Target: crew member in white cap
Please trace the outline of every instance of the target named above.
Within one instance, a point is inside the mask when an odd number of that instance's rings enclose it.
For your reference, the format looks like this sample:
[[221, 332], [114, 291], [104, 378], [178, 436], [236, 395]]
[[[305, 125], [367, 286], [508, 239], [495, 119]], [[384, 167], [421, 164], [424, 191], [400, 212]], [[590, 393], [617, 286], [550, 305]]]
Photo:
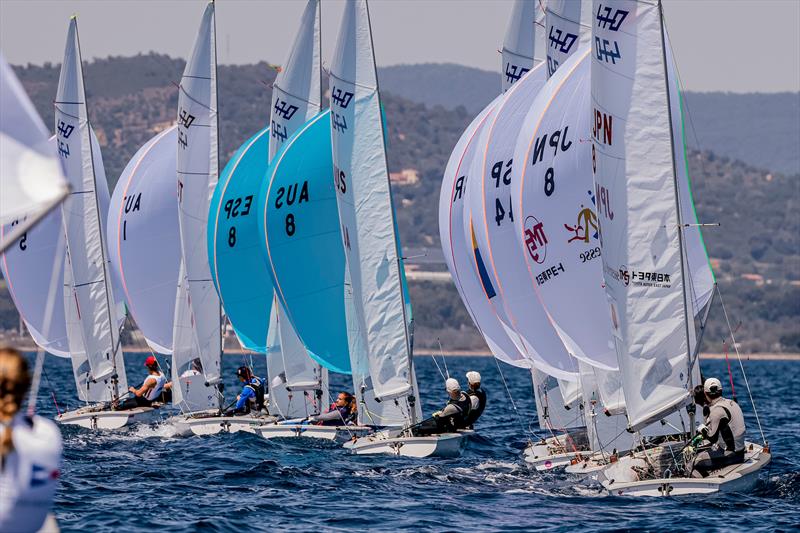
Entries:
[[709, 413], [706, 418], [704, 424], [698, 427], [697, 435], [692, 444], [698, 444], [704, 440], [709, 442], [711, 447], [700, 452], [695, 456], [690, 472], [693, 477], [707, 477], [711, 471], [731, 465], [743, 463], [745, 454], [745, 422], [741, 409], [737, 403], [729, 399], [722, 397], [722, 384], [717, 378], [708, 378], [703, 385], [703, 392], [709, 408]]
[[481, 387], [481, 375], [476, 371], [468, 371], [466, 375], [469, 387], [466, 392], [471, 401], [471, 409], [469, 414], [466, 418], [466, 427], [472, 429], [474, 424], [482, 414], [485, 408], [487, 399], [486, 393]]
[[419, 436], [451, 432], [458, 430], [466, 427], [466, 420], [469, 415], [471, 408], [471, 402], [469, 396], [463, 392], [457, 380], [453, 378], [448, 378], [445, 383], [445, 387], [449, 396], [449, 400], [443, 409], [433, 413], [432, 418], [421, 423], [414, 431], [415, 435]]

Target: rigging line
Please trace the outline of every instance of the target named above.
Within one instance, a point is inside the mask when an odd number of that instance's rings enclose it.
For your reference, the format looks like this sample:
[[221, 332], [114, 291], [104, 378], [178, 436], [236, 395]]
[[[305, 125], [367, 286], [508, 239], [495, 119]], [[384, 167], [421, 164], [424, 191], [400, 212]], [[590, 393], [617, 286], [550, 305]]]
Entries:
[[767, 443], [766, 439], [752, 394], [746, 374], [741, 358], [735, 338], [733, 330], [731, 327], [729, 319], [719, 286], [717, 284], [717, 291], [720, 297], [720, 301], [725, 319], [731, 335], [732, 344], [736, 353], [745, 384], [748, 394], [762, 439], [762, 442]]
[[439, 365], [435, 355], [434, 353], [431, 353], [431, 357], [436, 366], [439, 373], [443, 380], [447, 380]]
[[443, 353], [442, 347], [438, 337], [437, 338], [437, 342], [439, 343], [440, 353], [441, 358], [442, 358], [445, 371], [445, 373], [448, 379], [450, 377], [449, 372], [447, 365], [446, 359]]
[[528, 433], [533, 434], [526, 429], [521, 416], [519, 412], [509, 389], [498, 360], [494, 357], [492, 357], [495, 362], [506, 392], [508, 396], [515, 414], [518, 423], [524, 434]]

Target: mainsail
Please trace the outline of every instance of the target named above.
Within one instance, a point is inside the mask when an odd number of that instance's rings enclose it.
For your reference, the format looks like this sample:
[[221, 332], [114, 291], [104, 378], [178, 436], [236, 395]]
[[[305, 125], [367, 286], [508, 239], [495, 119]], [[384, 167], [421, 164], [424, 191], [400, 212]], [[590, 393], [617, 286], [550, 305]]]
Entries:
[[0, 53], [0, 226], [13, 223], [14, 227], [0, 233], [0, 253], [15, 242], [64, 199], [69, 192], [55, 148], [48, 139], [49, 135], [45, 126], [16, 76], [4, 57]]
[[[183, 275], [180, 279], [176, 296], [175, 325], [173, 337], [173, 372], [177, 372], [198, 357], [206, 382], [213, 385], [221, 381], [220, 368], [222, 342], [220, 302], [214, 287], [210, 271], [206, 242], [207, 225], [210, 200], [218, 179], [218, 135], [215, 20], [213, 1], [206, 8], [192, 53], [181, 80], [178, 99], [177, 179]], [[187, 322], [191, 329], [186, 331]]]
[[139, 149], [123, 170], [113, 194], [107, 220], [109, 253], [112, 260], [115, 283], [122, 287], [129, 311], [150, 347], [160, 353], [168, 354], [172, 353], [175, 306], [174, 289], [177, 285], [181, 258], [180, 238], [177, 215], [178, 207], [176, 188], [176, 157], [177, 127], [173, 126], [156, 135]]
[[542, 62], [542, 50], [539, 46], [544, 43], [542, 30], [537, 31], [536, 25], [543, 17], [544, 13], [539, 7], [539, 0], [515, 0], [511, 13], [501, 53], [502, 57], [502, 69], [501, 76], [502, 92], [506, 92], [515, 82], [519, 80], [535, 66]]
[[88, 118], [76, 17], [70, 20], [66, 47], [55, 104], [55, 127], [57, 134], [58, 149], [72, 192], [62, 205], [63, 219], [67, 245], [69, 276], [65, 279], [71, 282], [71, 299], [67, 298], [65, 305], [73, 306], [81, 328], [67, 328], [67, 333], [81, 333], [75, 340], [85, 351], [91, 373], [88, 381], [105, 387], [105, 399], [115, 399], [127, 385], [119, 337], [117, 312], [114, 301], [104, 235], [105, 218], [101, 213], [97, 183], [106, 179], [101, 165], [97, 167], [94, 162], [94, 151], [99, 152], [99, 146], [92, 142], [92, 134]]
[[331, 68], [331, 129], [337, 201], [348, 270], [352, 284], [354, 307], [359, 336], [369, 358], [370, 374], [376, 398], [381, 401], [393, 401], [402, 407], [406, 423], [414, 423], [422, 417], [417, 396], [400, 269], [400, 261], [385, 151], [385, 141], [368, 9], [365, 0], [347, 3]]
[[688, 403], [693, 370], [689, 368], [689, 353], [694, 329], [692, 300], [687, 298], [682, 227], [671, 125], [671, 106], [660, 4], [654, 1], [599, 1], [594, 3], [596, 16], [593, 25], [592, 81], [593, 153], [604, 276], [630, 428], [639, 429]]

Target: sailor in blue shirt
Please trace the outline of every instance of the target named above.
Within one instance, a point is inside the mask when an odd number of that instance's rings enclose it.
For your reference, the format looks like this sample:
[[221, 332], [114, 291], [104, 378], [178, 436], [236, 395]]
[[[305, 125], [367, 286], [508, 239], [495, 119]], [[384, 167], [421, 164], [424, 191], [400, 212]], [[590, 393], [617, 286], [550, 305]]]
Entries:
[[246, 366], [238, 367], [237, 376], [243, 385], [242, 391], [237, 397], [237, 401], [234, 410], [234, 414], [245, 414], [253, 410], [257, 412], [262, 410], [265, 405], [266, 388], [264, 380], [253, 375], [250, 369]]

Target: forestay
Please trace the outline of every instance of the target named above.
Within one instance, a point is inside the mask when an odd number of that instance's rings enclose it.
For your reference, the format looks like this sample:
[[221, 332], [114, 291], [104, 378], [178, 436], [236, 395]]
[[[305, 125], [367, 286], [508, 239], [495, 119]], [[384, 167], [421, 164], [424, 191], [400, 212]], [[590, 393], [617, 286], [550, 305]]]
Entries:
[[85, 352], [91, 372], [91, 381], [104, 387], [108, 398], [117, 398], [120, 390], [126, 390], [127, 384], [119, 339], [117, 311], [115, 307], [104, 235], [105, 218], [101, 213], [97, 183], [106, 180], [102, 165], [95, 167], [92, 151], [98, 150], [98, 161], [102, 161], [97, 144], [93, 145], [87, 110], [76, 20], [74, 16], [70, 21], [64, 59], [61, 71], [55, 105], [55, 124], [59, 154], [72, 190], [70, 195], [62, 205], [62, 210], [70, 272], [72, 298], [66, 297], [65, 305], [75, 306], [74, 311], [80, 322], [80, 328], [67, 328], [67, 334], [80, 332], [78, 341]]
[[[181, 80], [178, 99], [177, 171], [178, 179], [179, 222], [184, 273], [176, 298], [176, 311], [173, 354], [174, 366], [179, 367], [185, 365], [184, 354], [200, 358], [206, 382], [214, 384], [220, 381], [220, 359], [222, 347], [220, 302], [214, 287], [210, 271], [206, 240], [209, 205], [218, 177], [218, 135], [215, 24], [214, 3], [210, 2], [206, 8], [192, 53]], [[179, 355], [178, 336], [180, 306], [183, 301], [188, 302], [192, 327], [191, 345], [181, 343]]]
[[370, 372], [376, 397], [383, 401], [394, 400], [404, 408], [407, 423], [414, 423], [422, 417], [416, 390], [407, 327], [397, 239], [385, 151], [385, 142], [367, 2], [358, 1], [347, 3], [331, 68], [331, 129], [337, 201], [347, 264], [353, 289], [354, 308], [360, 335], [369, 358]]
[[128, 309], [149, 346], [157, 352], [168, 354], [172, 353], [175, 309], [175, 290], [177, 286], [181, 257], [180, 237], [178, 223], [178, 205], [176, 187], [176, 156], [177, 128], [173, 126], [156, 135], [140, 148], [125, 167], [114, 191], [107, 219], [108, 243], [115, 281], [123, 289]]
[[594, 46], [592, 57], [593, 153], [604, 276], [630, 427], [639, 429], [688, 402], [690, 380], [688, 364], [693, 311], [684, 291], [685, 281], [675, 168], [670, 127], [670, 107], [659, 5], [655, 2], [599, 1], [595, 3], [596, 17], [593, 24]]
[[0, 236], [0, 252], [35, 224], [51, 209], [69, 193], [55, 147], [47, 140], [50, 136], [45, 126], [16, 76], [2, 54], [0, 54], [0, 225], [15, 223], [14, 233], [5, 230]]

